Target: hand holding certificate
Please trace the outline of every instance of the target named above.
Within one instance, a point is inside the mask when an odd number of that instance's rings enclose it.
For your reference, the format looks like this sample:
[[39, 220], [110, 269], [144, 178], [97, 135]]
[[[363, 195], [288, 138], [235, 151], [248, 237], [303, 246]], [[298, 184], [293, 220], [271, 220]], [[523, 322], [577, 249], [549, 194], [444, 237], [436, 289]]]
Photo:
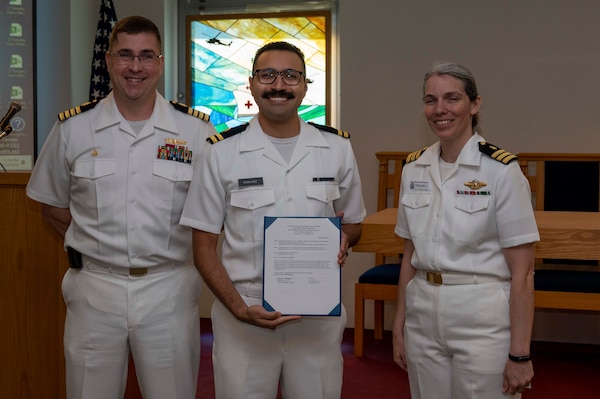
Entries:
[[326, 315], [337, 316], [341, 315], [341, 268], [337, 261], [341, 237], [341, 219], [337, 217], [328, 218], [314, 217], [265, 217], [263, 287], [263, 306], [268, 310], [276, 310], [285, 315]]

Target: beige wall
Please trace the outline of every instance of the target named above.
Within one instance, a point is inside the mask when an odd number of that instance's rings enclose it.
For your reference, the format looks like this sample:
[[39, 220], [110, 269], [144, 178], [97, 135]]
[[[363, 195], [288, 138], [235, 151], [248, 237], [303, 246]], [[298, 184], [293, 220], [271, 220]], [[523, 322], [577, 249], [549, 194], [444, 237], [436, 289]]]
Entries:
[[[409, 151], [429, 144], [434, 140], [423, 121], [420, 99], [423, 74], [433, 61], [444, 60], [462, 63], [475, 73], [484, 102], [481, 115], [483, 134], [489, 141], [514, 152], [600, 152], [600, 141], [595, 114], [598, 103], [600, 59], [600, 4], [593, 0], [503, 1], [436, 1], [339, 0], [340, 85], [337, 127], [350, 131], [363, 181], [365, 199], [369, 212], [375, 211], [377, 166], [374, 153], [381, 150]], [[98, 5], [71, 0], [72, 103], [85, 102], [89, 81], [89, 63]], [[176, 87], [177, 73], [186, 73], [175, 61], [175, 32], [185, 23], [177, 20], [177, 0], [114, 0], [118, 17], [139, 13], [154, 20], [163, 30], [166, 52], [172, 51], [172, 69], [167, 70], [163, 93], [170, 99], [185, 88]], [[549, 312], [537, 312], [535, 338], [600, 343], [600, 315], [577, 315]], [[343, 301], [348, 311], [348, 324], [353, 325], [353, 286], [359, 274], [371, 264], [373, 256], [355, 253], [351, 255], [344, 271]], [[209, 315], [210, 293], [206, 289], [202, 299], [204, 317]], [[388, 327], [394, 305], [390, 303], [386, 308]]]
[[[513, 152], [600, 152], [600, 138], [594, 115], [599, 103], [597, 96], [600, 78], [596, 72], [600, 67], [600, 26], [597, 22], [600, 15], [600, 3], [591, 0], [509, 1], [402, 1], [372, 0], [367, 3], [358, 0], [341, 0], [339, 18], [341, 57], [341, 128], [350, 132], [363, 179], [363, 191], [370, 212], [375, 209], [377, 164], [373, 153], [383, 150], [411, 151], [435, 141], [423, 120], [420, 100], [423, 75], [432, 62], [439, 60], [460, 62], [474, 71], [483, 100], [481, 115], [483, 134], [489, 141]], [[537, 311], [534, 337], [540, 339], [591, 342], [600, 343], [600, 315], [577, 315], [544, 311]], [[351, 307], [353, 273], [345, 273], [345, 305]], [[355, 253], [347, 267], [352, 270], [363, 269], [369, 258]], [[386, 305], [387, 320], [391, 318], [393, 307], [391, 303]]]

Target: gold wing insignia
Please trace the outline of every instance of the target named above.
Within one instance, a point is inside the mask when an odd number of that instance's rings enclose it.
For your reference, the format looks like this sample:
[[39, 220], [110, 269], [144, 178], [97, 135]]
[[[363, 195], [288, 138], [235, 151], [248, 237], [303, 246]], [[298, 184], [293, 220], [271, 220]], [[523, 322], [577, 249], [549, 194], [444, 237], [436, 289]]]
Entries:
[[463, 184], [473, 190], [477, 190], [483, 187], [487, 186], [487, 183], [474, 179], [474, 180], [467, 182], [466, 182]]

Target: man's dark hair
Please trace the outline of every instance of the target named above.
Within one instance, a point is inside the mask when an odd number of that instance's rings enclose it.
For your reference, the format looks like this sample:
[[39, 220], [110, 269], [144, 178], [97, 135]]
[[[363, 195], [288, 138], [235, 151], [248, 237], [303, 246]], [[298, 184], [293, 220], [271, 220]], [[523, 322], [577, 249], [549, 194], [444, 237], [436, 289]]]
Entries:
[[258, 49], [254, 57], [252, 69], [252, 74], [254, 74], [256, 62], [258, 59], [264, 52], [274, 50], [283, 51], [287, 51], [292, 52], [298, 55], [302, 62], [303, 68], [302, 72], [306, 72], [305, 59], [303, 52], [299, 48], [292, 44], [287, 42], [281, 41], [276, 42], [271, 42], [264, 45]]
[[114, 43], [117, 41], [118, 34], [123, 33], [130, 34], [147, 33], [151, 33], [155, 35], [157, 39], [159, 47], [162, 52], [162, 45], [161, 36], [158, 27], [150, 20], [141, 16], [131, 16], [120, 20], [114, 26], [109, 39], [109, 48], [112, 49]]

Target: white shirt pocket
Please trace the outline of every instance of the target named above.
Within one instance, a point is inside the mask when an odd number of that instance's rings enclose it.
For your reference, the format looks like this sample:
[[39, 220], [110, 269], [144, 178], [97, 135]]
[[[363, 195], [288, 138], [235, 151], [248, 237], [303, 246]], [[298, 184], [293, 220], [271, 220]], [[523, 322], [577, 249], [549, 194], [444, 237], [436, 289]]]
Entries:
[[156, 159], [153, 165], [154, 185], [152, 194], [155, 202], [159, 209], [163, 209], [178, 214], [182, 211], [192, 177], [193, 171], [193, 165], [169, 160], [164, 160]]
[[263, 235], [264, 216], [267, 216], [269, 211], [275, 203], [275, 194], [273, 188], [247, 188], [239, 190], [232, 190], [230, 194], [230, 202], [236, 231], [244, 241], [262, 241]]
[[411, 236], [414, 238], [422, 236], [426, 231], [432, 213], [430, 207], [432, 199], [432, 192], [411, 192], [402, 194], [400, 202], [404, 207], [404, 213], [406, 216], [406, 220]]
[[154, 175], [156, 175], [174, 182], [185, 181], [191, 181], [192, 178], [193, 168], [191, 164], [182, 163], [180, 162], [160, 160], [155, 160], [154, 165], [153, 171]]
[[334, 201], [341, 197], [338, 183], [334, 182], [318, 182], [320, 183], [309, 184], [305, 186], [306, 201], [304, 205], [304, 211], [307, 215], [325, 217], [335, 216]]
[[477, 196], [461, 196], [456, 198], [454, 207], [456, 211], [452, 213], [453, 220], [450, 225], [452, 228], [452, 237], [458, 242], [468, 243], [474, 245], [482, 241], [488, 236], [493, 225], [489, 219], [490, 215], [488, 209], [490, 198]]
[[101, 209], [111, 205], [113, 201], [113, 191], [115, 167], [115, 159], [95, 159], [89, 159], [79, 160], [75, 162], [71, 173], [73, 178], [71, 190], [72, 196], [75, 200], [83, 203], [88, 207]]
[[306, 194], [308, 198], [317, 200], [321, 202], [328, 203], [332, 202], [340, 198], [339, 184], [335, 183], [320, 183], [316, 184], [310, 184], [306, 186]]
[[473, 213], [481, 211], [487, 209], [489, 201], [489, 198], [484, 198], [473, 196], [467, 196], [465, 197], [460, 197], [456, 199], [455, 208], [456, 208], [468, 213]]
[[432, 193], [428, 192], [422, 193], [404, 193], [401, 199], [401, 203], [405, 206], [410, 208], [415, 209], [421, 208], [429, 205], [432, 197]]

